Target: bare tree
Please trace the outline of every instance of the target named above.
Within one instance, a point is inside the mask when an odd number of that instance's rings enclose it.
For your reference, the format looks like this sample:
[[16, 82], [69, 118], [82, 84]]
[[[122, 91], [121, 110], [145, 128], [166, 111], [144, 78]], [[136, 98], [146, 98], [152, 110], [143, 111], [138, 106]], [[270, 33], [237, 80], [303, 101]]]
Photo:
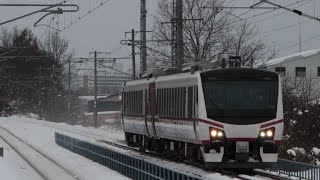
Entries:
[[53, 56], [55, 60], [60, 61], [64, 60], [61, 58], [67, 58], [69, 55], [67, 49], [68, 51], [68, 41], [64, 38], [60, 36], [58, 32], [48, 32], [44, 41], [40, 42], [40, 48], [45, 51], [48, 55]]
[[[252, 61], [261, 60], [268, 54], [268, 49], [262, 39], [259, 38], [258, 29], [244, 20], [237, 23], [234, 23], [233, 19], [235, 18], [232, 14], [231, 10], [220, 10], [216, 8], [203, 8], [206, 7], [215, 7], [222, 6], [223, 1], [201, 0], [184, 0], [184, 20], [184, 30], [185, 46], [186, 62], [210, 61], [222, 54], [236, 55], [242, 57], [244, 64]], [[172, 40], [171, 33], [171, 23], [167, 24], [163, 24], [163, 22], [173, 22], [174, 18], [172, 0], [164, 0], [158, 2], [158, 8], [157, 13], [154, 18], [154, 34], [153, 38], [157, 40], [166, 40], [169, 42], [155, 44], [153, 48], [170, 57], [170, 40]], [[168, 60], [168, 58], [163, 56], [159, 53], [154, 52], [150, 55], [154, 61], [155, 60], [164, 59]], [[191, 19], [198, 19], [196, 20], [189, 20]], [[203, 19], [200, 22], [199, 19]]]
[[238, 24], [234, 25], [234, 31], [232, 31], [228, 39], [228, 40], [223, 43], [225, 45], [224, 49], [225, 49], [227, 53], [237, 56], [241, 56], [242, 62], [243, 65], [247, 65], [258, 60], [261, 60], [258, 62], [264, 61], [267, 57], [268, 59], [270, 52], [271, 54], [270, 50], [259, 36], [259, 32], [255, 25], [251, 24], [244, 20]]

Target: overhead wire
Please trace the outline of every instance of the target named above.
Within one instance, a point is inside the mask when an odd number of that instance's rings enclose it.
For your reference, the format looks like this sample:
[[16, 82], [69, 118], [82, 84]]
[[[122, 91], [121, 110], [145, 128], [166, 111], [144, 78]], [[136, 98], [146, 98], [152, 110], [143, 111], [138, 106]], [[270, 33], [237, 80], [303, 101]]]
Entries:
[[[256, 21], [251, 23], [260, 23], [273, 18], [280, 15], [287, 13], [289, 13], [289, 11], [283, 11], [283, 12], [276, 14], [270, 17], [269, 17], [259, 20]], [[302, 4], [296, 6], [295, 8], [301, 7], [313, 1], [311, 0], [304, 0], [299, 2], [298, 2], [290, 4], [291, 5], [284, 6], [287, 7], [288, 7], [295, 4], [300, 3]], [[307, 1], [305, 2], [303, 1]], [[273, 9], [272, 11], [274, 11]], [[263, 15], [262, 13], [261, 15]], [[303, 3], [302, 2], [303, 2], [305, 3]]]
[[[280, 9], [275, 7], [276, 8], [262, 13], [256, 14], [258, 15], [251, 16], [244, 18], [241, 20], [235, 21], [233, 20], [237, 19], [238, 18], [234, 18], [228, 21], [228, 22], [230, 21], [234, 21], [234, 22], [232, 23], [236, 23], [241, 22], [241, 21], [250, 19], [258, 17], [275, 11]], [[295, 2], [284, 6], [284, 7], [288, 7], [296, 4], [300, 4], [300, 5], [294, 8], [300, 7], [306, 4], [311, 2], [313, 0], [303, 0], [301, 1]], [[274, 15], [271, 17], [266, 18], [252, 23], [264, 22], [262, 21], [264, 21], [280, 15], [288, 12], [289, 11], [285, 11], [276, 15]], [[255, 9], [251, 9], [239, 15], [236, 16], [240, 17], [254, 10]], [[306, 3], [301, 4], [299, 3], [301, 3], [304, 2]], [[306, 2], [304, 1], [308, 1]]]
[[[300, 44], [300, 42], [294, 44], [293, 44], [289, 46], [282, 48], [276, 51], [276, 53], [280, 52], [287, 49], [294, 47]], [[317, 36], [313, 36], [310, 38], [306, 39], [302, 41], [301, 42], [302, 43], [304, 43], [315, 39], [320, 37], [320, 34], [315, 35]]]
[[87, 16], [101, 7], [110, 1], [112, 0], [107, 0], [105, 1], [100, 3], [100, 5], [91, 10], [89, 9], [88, 13], [85, 14], [81, 16], [76, 20], [72, 22], [67, 26], [63, 29], [60, 31], [63, 31], [69, 28], [73, 25]]
[[[297, 24], [291, 24], [293, 25], [289, 25], [273, 29], [268, 31], [262, 32], [260, 33], [264, 34], [267, 34], [272, 32], [279, 31], [286, 29], [292, 28], [297, 26]], [[304, 21], [303, 21], [299, 24], [302, 24], [313, 21], [314, 20], [306, 20]]]

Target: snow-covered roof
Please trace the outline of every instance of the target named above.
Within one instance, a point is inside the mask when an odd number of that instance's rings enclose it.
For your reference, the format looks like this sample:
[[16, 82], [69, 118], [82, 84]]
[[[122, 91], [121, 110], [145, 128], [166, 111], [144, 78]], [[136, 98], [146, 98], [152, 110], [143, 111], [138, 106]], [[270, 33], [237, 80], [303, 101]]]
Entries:
[[[94, 100], [94, 96], [78, 96], [78, 98], [82, 100], [86, 100], [89, 101]], [[98, 99], [102, 98], [106, 98], [108, 96], [97, 96]]]
[[312, 56], [318, 54], [320, 54], [320, 49], [316, 49], [314, 50], [307, 51], [299, 53], [298, 53], [284, 57], [276, 59], [271, 60], [265, 63], [264, 65], [267, 66], [277, 65], [278, 64], [291, 61]]

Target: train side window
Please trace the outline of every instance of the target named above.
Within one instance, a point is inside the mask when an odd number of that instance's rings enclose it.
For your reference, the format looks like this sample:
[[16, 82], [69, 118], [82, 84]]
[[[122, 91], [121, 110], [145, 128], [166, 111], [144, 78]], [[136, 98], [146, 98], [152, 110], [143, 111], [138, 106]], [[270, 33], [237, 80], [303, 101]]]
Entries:
[[178, 102], [179, 105], [178, 113], [178, 117], [182, 117], [182, 105], [183, 107], [182, 103], [181, 99], [182, 101], [182, 89], [180, 86], [178, 89], [178, 98], [179, 96], [177, 104]]
[[173, 105], [173, 89], [171, 88], [169, 88], [169, 98], [170, 96], [169, 101], [169, 115], [168, 113], [169, 116], [167, 117], [172, 117], [173, 113], [172, 107]]
[[186, 101], [186, 89], [184, 86], [182, 89], [182, 117], [184, 118], [185, 117], [185, 113]]
[[168, 108], [167, 117], [171, 117], [171, 109], [172, 99], [171, 92], [171, 88], [168, 88], [168, 98], [169, 96], [168, 101]]
[[171, 99], [170, 101], [171, 95], [171, 91], [170, 93], [171, 89], [169, 87], [167, 90], [168, 95], [167, 93], [168, 97], [167, 95], [168, 99], [167, 97], [167, 104], [166, 102], [167, 106], [166, 117], [170, 117], [170, 113]]
[[191, 86], [189, 87], [188, 88], [188, 118], [192, 118], [193, 116], [193, 96], [194, 98], [193, 94], [194, 95], [193, 91], [193, 87]]
[[166, 100], [165, 89], [162, 89], [162, 113], [161, 114], [163, 118], [165, 115], [164, 116], [165, 112], [165, 106], [164, 105]]
[[178, 88], [174, 88], [174, 107], [173, 105], [174, 109], [174, 117], [178, 117], [178, 105], [179, 107], [178, 100]]
[[147, 93], [148, 93], [146, 89], [144, 94], [145, 104], [145, 116], [147, 113], [148, 102], [146, 101], [148, 101], [147, 97]]
[[132, 114], [131, 113], [131, 92], [128, 92], [128, 115]]
[[194, 99], [194, 106], [193, 113], [194, 111], [193, 116], [194, 117], [198, 116], [197, 115], [197, 113], [196, 113], [198, 109], [197, 106], [198, 108], [198, 87], [196, 86], [194, 86], [194, 95], [195, 93], [194, 97], [195, 101]]
[[162, 107], [163, 95], [162, 91], [163, 93], [162, 89], [159, 89], [160, 95], [160, 100], [159, 98], [158, 105], [160, 110], [159, 111], [159, 116], [158, 114], [159, 117], [162, 116]]

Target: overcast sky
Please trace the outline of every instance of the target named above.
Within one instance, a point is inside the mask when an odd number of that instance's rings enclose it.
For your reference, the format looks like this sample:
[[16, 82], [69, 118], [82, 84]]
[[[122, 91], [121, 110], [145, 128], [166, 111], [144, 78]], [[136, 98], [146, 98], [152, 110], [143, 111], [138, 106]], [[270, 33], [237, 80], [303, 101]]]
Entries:
[[[60, 33], [69, 40], [70, 45], [70, 49], [74, 49], [77, 57], [87, 57], [91, 51], [113, 51], [118, 50], [111, 56], [129, 56], [130, 52], [130, 47], [120, 46], [120, 40], [124, 38], [124, 32], [133, 29], [139, 30], [140, 10], [140, 0], [110, 0], [110, 1], [73, 25]], [[298, 24], [299, 20], [298, 16], [289, 12], [283, 13], [285, 10], [278, 10], [262, 15], [258, 15], [266, 11], [254, 10], [240, 17], [249, 17], [249, 21], [256, 24], [259, 28], [261, 32], [261, 36], [272, 48], [274, 43], [277, 50], [284, 49], [276, 55], [279, 57], [299, 52], [299, 46], [283, 49], [299, 42], [299, 28]], [[50, 25], [56, 28], [62, 29], [86, 13], [99, 5], [103, 0], [69, 0], [68, 3], [74, 3], [80, 5], [80, 11], [76, 13], [67, 13], [55, 18]], [[308, 22], [306, 18], [301, 18], [301, 22], [302, 46], [302, 51], [320, 48], [320, 22], [312, 20]], [[39, 38], [44, 33], [47, 28], [45, 26], [33, 27], [33, 24], [44, 14], [39, 14], [15, 21], [1, 27], [11, 27], [15, 25], [22, 27], [30, 27]], [[0, 7], [0, 21], [2, 22], [7, 20], [33, 11], [40, 8], [4, 7]], [[314, 6], [314, 2], [319, 0], [298, 0], [303, 2], [289, 7], [295, 7], [304, 3], [307, 4], [297, 8], [308, 14], [320, 16], [320, 1]], [[53, 0], [1, 0], [0, 3], [55, 3], [61, 1]], [[155, 13], [157, 0], [147, 0], [148, 14], [148, 27], [150, 28], [152, 24], [152, 20], [151, 16]], [[226, 0], [227, 3], [233, 1], [229, 6], [240, 6], [252, 4], [259, 0]], [[271, 0], [285, 5], [297, 2], [297, 0]], [[43, 19], [42, 23], [49, 24], [52, 16]], [[233, 12], [239, 15], [247, 10]], [[276, 29], [290, 27], [281, 30]], [[318, 37], [312, 40], [308, 40], [318, 36]]]

